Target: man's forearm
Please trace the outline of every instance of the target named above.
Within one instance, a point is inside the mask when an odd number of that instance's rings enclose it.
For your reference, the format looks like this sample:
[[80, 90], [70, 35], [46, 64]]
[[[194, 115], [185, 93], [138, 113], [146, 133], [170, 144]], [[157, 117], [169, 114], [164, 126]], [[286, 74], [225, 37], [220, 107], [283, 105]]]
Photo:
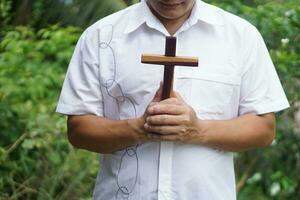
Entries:
[[217, 148], [229, 151], [241, 151], [254, 148], [267, 146], [271, 144], [274, 138], [275, 134], [275, 118], [273, 113], [272, 113], [261, 116], [259, 116], [248, 114], [231, 120], [225, 121], [199, 121], [199, 126], [201, 130], [198, 143], [202, 143], [208, 146]]
[[112, 153], [118, 150], [123, 149], [128, 146], [144, 142], [146, 138], [144, 131], [139, 127], [143, 127], [143, 123], [144, 123], [142, 119], [122, 120], [112, 120], [105, 118], [99, 117], [92, 115], [86, 115], [82, 116], [68, 116], [68, 136], [70, 142], [74, 147], [100, 153]]

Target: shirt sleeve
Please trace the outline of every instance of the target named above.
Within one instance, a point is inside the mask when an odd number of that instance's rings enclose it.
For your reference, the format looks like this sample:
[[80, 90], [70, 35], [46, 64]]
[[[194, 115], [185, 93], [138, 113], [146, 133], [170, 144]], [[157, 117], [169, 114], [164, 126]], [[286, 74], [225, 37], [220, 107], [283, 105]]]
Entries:
[[76, 115], [93, 114], [99, 116], [103, 116], [103, 107], [102, 94], [100, 89], [100, 85], [98, 61], [98, 54], [97, 45], [97, 41], [95, 36], [93, 39], [93, 35], [88, 36], [88, 32], [86, 30], [81, 36], [76, 46], [67, 71], [58, 103], [56, 110], [56, 112], [67, 115]]
[[289, 104], [274, 66], [263, 39], [261, 35], [255, 27], [251, 27], [251, 28], [246, 35], [247, 39], [244, 46], [243, 63], [244, 70], [242, 75], [242, 79], [240, 95], [239, 115], [243, 115], [249, 113], [255, 114], [257, 115], [280, 111], [289, 107]]

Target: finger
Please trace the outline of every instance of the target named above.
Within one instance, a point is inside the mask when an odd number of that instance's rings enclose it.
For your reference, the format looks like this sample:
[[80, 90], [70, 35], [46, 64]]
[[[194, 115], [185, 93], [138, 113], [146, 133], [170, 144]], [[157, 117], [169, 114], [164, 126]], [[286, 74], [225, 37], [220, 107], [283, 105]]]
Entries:
[[147, 124], [151, 126], [156, 125], [179, 125], [183, 123], [184, 119], [184, 117], [180, 115], [168, 115], [164, 114], [162, 115], [156, 115], [148, 116], [146, 119]]
[[181, 105], [167, 104], [161, 104], [159, 103], [148, 107], [147, 112], [150, 116], [151, 115], [168, 114], [171, 115], [179, 115], [185, 113], [186, 109], [186, 108]]
[[148, 108], [158, 104], [160, 102], [151, 102], [148, 106]]
[[150, 125], [147, 123], [145, 123], [144, 127], [147, 132], [155, 132], [155, 133], [164, 135], [169, 134], [178, 134], [178, 132], [186, 131], [181, 127], [177, 126], [170, 126], [166, 125], [162, 126]]
[[178, 99], [174, 97], [170, 98], [164, 100], [158, 103], [163, 104], [171, 104], [182, 105], [182, 102]]

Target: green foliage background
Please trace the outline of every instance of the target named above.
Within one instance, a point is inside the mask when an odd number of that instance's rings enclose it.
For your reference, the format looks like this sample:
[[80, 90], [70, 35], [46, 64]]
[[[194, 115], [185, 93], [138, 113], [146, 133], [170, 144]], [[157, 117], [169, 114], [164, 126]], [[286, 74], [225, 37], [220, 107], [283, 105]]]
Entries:
[[[121, 1], [116, 0], [102, 1], [92, 0], [88, 2], [78, 0], [60, 1], [40, 0], [36, 1], [0, 0], [0, 151], [0, 199], [91, 199], [91, 195], [98, 168], [98, 155], [83, 151], [75, 150], [69, 145], [66, 135], [66, 122], [65, 118], [54, 113], [55, 108], [69, 60], [79, 35], [85, 27], [102, 17], [138, 1]], [[278, 125], [276, 140], [270, 148], [236, 154], [237, 188], [239, 193], [238, 200], [260, 200], [283, 199], [296, 200], [300, 199], [300, 122], [296, 120], [299, 112], [300, 90], [300, 0], [237, 0], [233, 1], [219, 0], [210, 0], [209, 2], [246, 18], [258, 27], [264, 37], [280, 76], [282, 82], [291, 104], [291, 108], [278, 114]]]

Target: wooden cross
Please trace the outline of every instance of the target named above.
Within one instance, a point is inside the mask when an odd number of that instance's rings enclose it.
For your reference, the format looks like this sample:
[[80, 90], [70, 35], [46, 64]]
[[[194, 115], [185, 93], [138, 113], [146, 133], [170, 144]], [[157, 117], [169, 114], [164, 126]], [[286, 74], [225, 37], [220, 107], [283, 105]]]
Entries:
[[162, 100], [169, 98], [173, 89], [173, 83], [174, 69], [175, 65], [184, 66], [188, 66], [197, 67], [198, 65], [198, 58], [196, 57], [182, 57], [176, 56], [176, 37], [166, 37], [165, 53], [164, 57], [163, 55], [146, 54], [142, 54], [141, 62], [147, 64], [165, 65], [164, 66], [164, 72], [163, 89]]

